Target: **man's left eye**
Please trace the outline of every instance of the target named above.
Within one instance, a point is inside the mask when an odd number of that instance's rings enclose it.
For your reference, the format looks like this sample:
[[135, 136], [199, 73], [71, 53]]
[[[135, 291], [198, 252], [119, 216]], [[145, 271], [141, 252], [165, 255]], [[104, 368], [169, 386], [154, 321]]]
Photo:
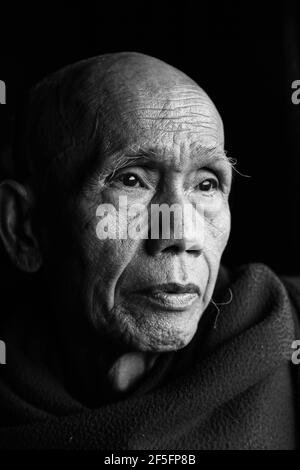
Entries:
[[211, 178], [203, 180], [201, 183], [199, 183], [196, 188], [203, 192], [212, 192], [218, 189], [219, 188], [219, 184], [218, 180]]

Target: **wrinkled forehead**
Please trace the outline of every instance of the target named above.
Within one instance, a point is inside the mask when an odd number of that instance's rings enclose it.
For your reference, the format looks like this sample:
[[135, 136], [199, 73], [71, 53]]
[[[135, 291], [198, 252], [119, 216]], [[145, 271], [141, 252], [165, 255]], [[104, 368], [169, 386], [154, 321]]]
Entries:
[[73, 71], [69, 80], [64, 80], [63, 102], [60, 108], [64, 113], [64, 117], [73, 133], [73, 139], [80, 140], [86, 139], [92, 135], [100, 134], [105, 147], [135, 139], [137, 135], [141, 138], [161, 138], [163, 134], [172, 133], [196, 133], [198, 138], [202, 136], [203, 140], [211, 139], [212, 145], [222, 144], [224, 139], [222, 122], [218, 112], [207, 94], [190, 78], [182, 72], [156, 59], [136, 54], [119, 54], [115, 61], [102, 64], [97, 62], [86, 70], [80, 70], [77, 74]]
[[107, 146], [111, 147], [123, 145], [138, 144], [138, 140], [146, 145], [149, 140], [149, 145], [176, 146], [200, 144], [211, 148], [223, 146], [224, 138], [222, 121], [216, 108], [206, 93], [196, 84], [187, 80], [170, 86], [164, 84], [157, 89], [148, 88], [148, 83], [143, 83], [131, 90], [112, 92], [106, 104], [103, 119], [106, 130], [103, 137], [107, 136]]
[[136, 54], [122, 54], [106, 57], [102, 56], [75, 64], [55, 73], [39, 84], [31, 95], [28, 106], [30, 113], [23, 122], [22, 132], [24, 139], [21, 143], [22, 153], [35, 160], [32, 164], [38, 169], [43, 169], [50, 161], [66, 162], [69, 168], [81, 168], [84, 161], [89, 159], [89, 155], [106, 156], [131, 145], [160, 145], [164, 147], [201, 144], [211, 147], [222, 146], [224, 141], [222, 121], [214, 105], [208, 96], [194, 81], [178, 70], [158, 60]]

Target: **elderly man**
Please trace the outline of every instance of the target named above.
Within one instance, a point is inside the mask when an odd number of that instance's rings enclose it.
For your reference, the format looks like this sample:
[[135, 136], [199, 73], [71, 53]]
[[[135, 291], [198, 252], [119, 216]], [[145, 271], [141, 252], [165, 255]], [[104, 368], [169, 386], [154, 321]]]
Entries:
[[[230, 273], [219, 264], [230, 233], [229, 196], [232, 178], [232, 166], [224, 151], [224, 135], [221, 117], [207, 94], [185, 74], [156, 59], [135, 53], [120, 53], [95, 57], [64, 68], [44, 80], [31, 90], [19, 115], [14, 144], [15, 179], [3, 181], [0, 188], [1, 238], [10, 258], [17, 267], [31, 275], [44, 294], [32, 301], [32, 308], [6, 316], [0, 331], [7, 348], [6, 363], [0, 369], [0, 448], [186, 449], [221, 449], [294, 448], [297, 444], [298, 405], [295, 395], [299, 371], [292, 361], [292, 342], [297, 339], [299, 294], [294, 284], [282, 281], [264, 265], [248, 265]], [[153, 207], [182, 207], [181, 217], [170, 214], [168, 235], [163, 234], [160, 214], [158, 236], [153, 236]], [[142, 219], [133, 208], [138, 204], [144, 209]], [[111, 207], [116, 210], [112, 231]], [[126, 201], [125, 211], [120, 209], [121, 201]]]

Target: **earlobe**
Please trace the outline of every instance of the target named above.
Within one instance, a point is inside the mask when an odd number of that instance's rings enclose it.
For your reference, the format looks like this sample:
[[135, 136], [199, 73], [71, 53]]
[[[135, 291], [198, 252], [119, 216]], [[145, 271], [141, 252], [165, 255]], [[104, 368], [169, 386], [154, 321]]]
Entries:
[[27, 272], [35, 272], [41, 267], [42, 259], [38, 242], [33, 232], [32, 216], [33, 212], [33, 198], [30, 190], [23, 185], [13, 180], [5, 180], [0, 185], [0, 236], [7, 252], [14, 264], [20, 269]]

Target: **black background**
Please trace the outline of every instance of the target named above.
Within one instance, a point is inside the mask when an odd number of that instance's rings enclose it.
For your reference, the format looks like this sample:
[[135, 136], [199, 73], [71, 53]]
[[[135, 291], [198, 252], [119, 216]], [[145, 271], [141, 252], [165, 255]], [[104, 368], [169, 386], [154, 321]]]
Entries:
[[[252, 261], [264, 262], [280, 274], [300, 274], [300, 230], [298, 224], [300, 197], [300, 106], [293, 105], [291, 99], [291, 82], [300, 78], [300, 20], [299, 9], [291, 5], [286, 9], [272, 5], [265, 11], [256, 5], [234, 2], [207, 3], [199, 1], [187, 2], [133, 3], [119, 4], [114, 2], [91, 4], [84, 2], [80, 6], [64, 3], [57, 4], [47, 1], [37, 6], [23, 4], [1, 9], [0, 79], [5, 80], [7, 88], [7, 104], [0, 107], [1, 147], [9, 140], [10, 115], [23, 90], [62, 66], [90, 56], [117, 51], [136, 51], [155, 56], [179, 68], [196, 80], [209, 94], [219, 109], [225, 125], [226, 147], [229, 156], [238, 160], [237, 170], [252, 177], [246, 178], [236, 174], [231, 198], [232, 216], [232, 235], [224, 256], [225, 264], [233, 266]], [[9, 160], [2, 155], [1, 166], [1, 177], [9, 176]], [[5, 256], [2, 252], [1, 263], [7, 269]]]

